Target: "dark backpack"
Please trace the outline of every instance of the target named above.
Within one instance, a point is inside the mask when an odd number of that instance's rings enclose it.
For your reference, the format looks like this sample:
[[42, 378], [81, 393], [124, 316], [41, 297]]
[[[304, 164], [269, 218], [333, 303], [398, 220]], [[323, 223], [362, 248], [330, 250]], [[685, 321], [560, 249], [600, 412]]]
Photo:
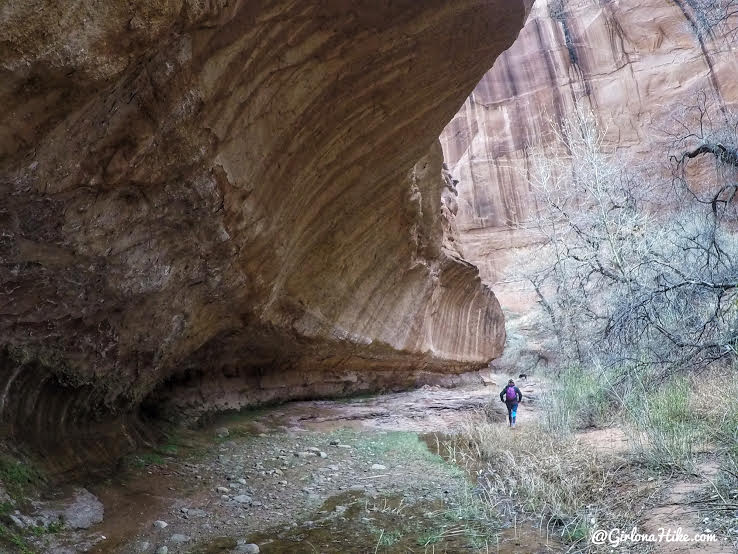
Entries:
[[506, 388], [505, 399], [506, 397], [506, 402], [510, 403], [514, 403], [517, 399], [517, 394], [514, 386], [509, 386]]

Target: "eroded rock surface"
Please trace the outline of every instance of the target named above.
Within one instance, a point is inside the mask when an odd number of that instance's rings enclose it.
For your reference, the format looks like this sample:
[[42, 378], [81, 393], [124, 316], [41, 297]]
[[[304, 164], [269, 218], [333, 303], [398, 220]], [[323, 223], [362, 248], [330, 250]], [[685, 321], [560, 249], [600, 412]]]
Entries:
[[[699, 30], [693, 2], [665, 0], [622, 0], [618, 2], [592, 2], [576, 0], [538, 0], [515, 44], [496, 61], [441, 136], [446, 161], [459, 182], [458, 213], [459, 240], [464, 256], [479, 267], [484, 282], [493, 285], [504, 306], [515, 310], [527, 304], [521, 302], [519, 285], [507, 283], [517, 250], [536, 239], [530, 227], [536, 215], [536, 198], [526, 179], [534, 160], [530, 157], [531, 147], [550, 146], [553, 141], [551, 125], [572, 114], [576, 100], [593, 110], [606, 134], [605, 145], [634, 163], [653, 163], [653, 167], [666, 160], [664, 141], [685, 107], [696, 105], [701, 91], [713, 98], [716, 106], [728, 108], [738, 106], [738, 69], [734, 34], [717, 31], [713, 36]], [[726, 27], [738, 30], [738, 20]]]
[[52, 459], [84, 461], [92, 449], [98, 458], [126, 451], [143, 430], [125, 415], [147, 398], [150, 408], [180, 414], [286, 398], [412, 385], [435, 373], [453, 373], [479, 368], [500, 353], [504, 337], [502, 315], [492, 291], [481, 285], [476, 268], [461, 259], [451, 245], [452, 211], [442, 204], [441, 153], [436, 137], [480, 77], [516, 36], [527, 14], [524, 0], [427, 1], [403, 0], [379, 5], [372, 1], [135, 2], [83, 2], [72, 5], [50, 0], [4, 5], [0, 17], [6, 35], [0, 46], [0, 196], [0, 411], [11, 435], [32, 439], [50, 453], [63, 444], [67, 454]]

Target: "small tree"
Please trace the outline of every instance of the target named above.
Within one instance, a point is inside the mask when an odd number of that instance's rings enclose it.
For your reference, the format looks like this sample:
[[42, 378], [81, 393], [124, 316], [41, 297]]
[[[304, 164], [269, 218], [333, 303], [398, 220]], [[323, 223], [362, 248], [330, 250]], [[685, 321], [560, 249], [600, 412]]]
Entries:
[[[528, 177], [541, 203], [537, 226], [541, 236], [540, 246], [524, 265], [526, 278], [530, 281], [566, 358], [583, 364], [594, 360], [609, 364], [643, 364], [661, 368], [664, 373], [688, 366], [699, 368], [736, 353], [738, 302], [738, 238], [733, 198], [738, 182], [727, 180], [736, 166], [736, 134], [722, 126], [720, 140], [712, 140], [706, 129], [675, 136], [672, 146], [681, 150], [671, 153], [672, 179], [661, 179], [653, 166], [646, 172], [630, 168], [603, 150], [604, 133], [590, 112], [579, 106], [570, 118], [554, 127], [554, 146], [529, 152], [535, 161]], [[707, 155], [715, 162], [720, 183], [716, 190], [701, 191], [690, 182], [689, 161]]]

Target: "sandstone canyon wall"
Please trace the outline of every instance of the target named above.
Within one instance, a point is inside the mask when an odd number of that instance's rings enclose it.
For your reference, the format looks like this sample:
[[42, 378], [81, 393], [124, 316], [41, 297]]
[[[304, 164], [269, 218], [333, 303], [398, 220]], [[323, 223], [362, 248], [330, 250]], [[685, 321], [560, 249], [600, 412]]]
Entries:
[[4, 33], [0, 48], [0, 286], [0, 412], [6, 435], [30, 440], [66, 469], [90, 457], [111, 458], [128, 449], [142, 431], [130, 416], [145, 399], [151, 408], [183, 414], [305, 395], [332, 394], [417, 383], [428, 372], [452, 374], [481, 367], [501, 352], [505, 330], [496, 296], [480, 282], [476, 268], [459, 258], [453, 247], [451, 209], [442, 204], [441, 152], [437, 137], [479, 79], [522, 28], [528, 7], [523, 0], [272, 1], [209, 1], [185, 0], [114, 2], [43, 0], [2, 5], [0, 16]]
[[657, 164], [665, 161], [665, 151], [659, 144], [679, 108], [695, 104], [698, 91], [704, 91], [726, 109], [738, 105], [738, 59], [733, 35], [708, 36], [702, 30], [689, 0], [538, 0], [515, 44], [498, 59], [441, 135], [445, 160], [458, 180], [460, 247], [465, 257], [479, 267], [483, 280], [493, 286], [504, 307], [523, 311], [530, 301], [521, 284], [510, 280], [517, 250], [536, 240], [531, 224], [536, 215], [536, 199], [525, 177], [530, 167], [529, 148], [552, 142], [551, 124], [571, 114], [576, 101], [591, 108], [606, 131], [606, 145], [636, 163], [652, 161]]

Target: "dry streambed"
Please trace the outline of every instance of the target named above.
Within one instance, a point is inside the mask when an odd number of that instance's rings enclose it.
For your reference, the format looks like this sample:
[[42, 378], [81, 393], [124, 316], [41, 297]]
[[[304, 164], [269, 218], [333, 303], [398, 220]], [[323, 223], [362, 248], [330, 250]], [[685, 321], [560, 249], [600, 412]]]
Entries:
[[[51, 506], [66, 511], [63, 519], [76, 516], [85, 524], [74, 530], [69, 525], [36, 535], [17, 531], [24, 541], [20, 546], [7, 542], [15, 551], [125, 553], [177, 553], [258, 552], [272, 553], [455, 552], [564, 552], [569, 547], [558, 540], [554, 528], [540, 530], [520, 513], [517, 505], [483, 495], [477, 477], [490, 469], [457, 450], [458, 440], [448, 440], [469, 418], [484, 412], [500, 427], [505, 425], [504, 405], [493, 400], [506, 376], [493, 376], [489, 383], [452, 389], [427, 387], [414, 391], [347, 400], [296, 402], [258, 411], [224, 416], [205, 429], [176, 432], [160, 447], [131, 456], [115, 479], [55, 492], [56, 498], [27, 508], [27, 516], [34, 517]], [[658, 479], [632, 467], [627, 437], [619, 428], [588, 430], [573, 438], [582, 449], [629, 468], [621, 473], [613, 498], [637, 498], [641, 504], [632, 506], [633, 515], [647, 529], [654, 524], [703, 530], [704, 516], [688, 504], [709, 485], [705, 480]], [[528, 448], [543, 415], [537, 398], [546, 383], [535, 379], [521, 384], [526, 400], [520, 411], [519, 424], [504, 450], [517, 442]], [[703, 552], [729, 552], [723, 542]], [[654, 550], [641, 544], [640, 552]]]
[[[439, 456], [435, 433], [453, 433], [465, 418], [480, 411], [498, 391], [498, 386], [481, 384], [454, 389], [427, 387], [414, 391], [348, 400], [297, 402], [269, 409], [221, 417], [206, 429], [177, 432], [158, 448], [131, 456], [115, 479], [85, 485], [92, 498], [104, 505], [104, 519], [80, 529], [69, 529], [28, 537], [27, 544], [33, 550], [58, 553], [84, 551], [104, 553], [256, 552], [255, 544], [261, 552], [456, 552], [492, 549], [510, 553], [524, 543], [534, 550], [535, 532], [495, 535], [503, 524], [474, 494], [474, 484], [460, 468]], [[79, 502], [69, 509], [84, 510]]]

